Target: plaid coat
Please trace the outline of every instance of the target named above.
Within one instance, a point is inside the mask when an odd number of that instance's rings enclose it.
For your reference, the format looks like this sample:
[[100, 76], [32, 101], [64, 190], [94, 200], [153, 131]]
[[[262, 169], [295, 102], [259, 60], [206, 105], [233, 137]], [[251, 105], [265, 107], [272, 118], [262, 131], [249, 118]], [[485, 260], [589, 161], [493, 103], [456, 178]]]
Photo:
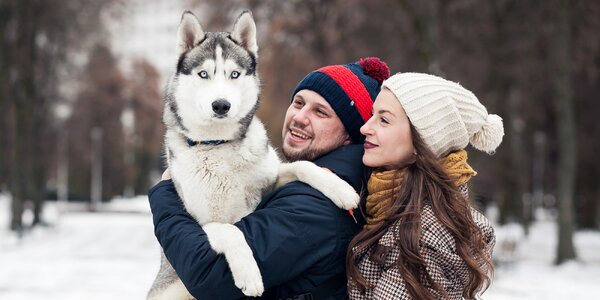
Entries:
[[[462, 299], [462, 293], [468, 277], [468, 270], [467, 266], [457, 253], [456, 245], [453, 237], [450, 233], [436, 218], [430, 206], [426, 205], [421, 216], [422, 230], [420, 241], [421, 248], [420, 253], [426, 264], [426, 268], [432, 279], [440, 285], [447, 293], [451, 299]], [[395, 264], [399, 256], [400, 252], [394, 241], [394, 229], [402, 224], [395, 224], [379, 239], [379, 244], [392, 248], [386, 256], [383, 267], [370, 260], [370, 250], [365, 253], [359, 263], [359, 270], [366, 280], [373, 288], [367, 290], [365, 294], [361, 294], [359, 290], [351, 286], [348, 287], [350, 299], [410, 299], [405, 282]], [[481, 230], [488, 245], [487, 254], [491, 257], [493, 247], [495, 243], [494, 231], [488, 220], [481, 214], [475, 210], [471, 209], [474, 220]], [[438, 298], [442, 296], [429, 286], [429, 290]], [[466, 186], [461, 186], [461, 191], [466, 194]]]

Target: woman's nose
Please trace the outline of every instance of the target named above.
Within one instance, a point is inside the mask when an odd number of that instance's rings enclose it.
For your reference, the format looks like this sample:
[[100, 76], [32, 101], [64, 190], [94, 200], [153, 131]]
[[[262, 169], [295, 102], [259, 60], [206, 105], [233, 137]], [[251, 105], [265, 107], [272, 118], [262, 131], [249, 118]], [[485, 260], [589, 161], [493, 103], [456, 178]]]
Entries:
[[360, 133], [363, 135], [368, 136], [366, 135], [371, 135], [373, 131], [372, 130], [370, 125], [372, 118], [372, 116], [360, 129]]

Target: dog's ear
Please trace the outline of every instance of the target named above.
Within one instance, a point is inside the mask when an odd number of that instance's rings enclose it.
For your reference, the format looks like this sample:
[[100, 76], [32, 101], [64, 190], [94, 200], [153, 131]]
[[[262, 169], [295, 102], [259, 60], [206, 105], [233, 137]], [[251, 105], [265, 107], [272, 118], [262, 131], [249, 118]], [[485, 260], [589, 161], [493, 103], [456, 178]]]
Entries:
[[203, 40], [205, 38], [205, 34], [197, 18], [193, 13], [189, 11], [185, 11], [182, 16], [178, 31], [176, 49], [178, 56], [190, 50]]
[[235, 22], [233, 29], [231, 33], [231, 38], [235, 41], [240, 45], [249, 51], [257, 57], [258, 48], [256, 38], [256, 26], [252, 16], [252, 13], [248, 10], [242, 12]]

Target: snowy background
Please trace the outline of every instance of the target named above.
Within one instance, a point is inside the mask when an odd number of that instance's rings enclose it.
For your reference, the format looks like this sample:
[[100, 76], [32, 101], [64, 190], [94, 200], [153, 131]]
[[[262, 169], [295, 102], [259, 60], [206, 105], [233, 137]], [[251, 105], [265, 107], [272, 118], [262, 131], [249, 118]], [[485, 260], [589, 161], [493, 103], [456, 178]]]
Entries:
[[[10, 203], [8, 197], [0, 195], [0, 269], [0, 300], [38, 299], [143, 299], [159, 267], [159, 247], [154, 237], [151, 216], [145, 195], [130, 199], [117, 199], [103, 206], [95, 213], [86, 212], [85, 204], [73, 203], [63, 204], [49, 201], [45, 210], [48, 226], [36, 228], [20, 238], [7, 230], [9, 208]], [[496, 227], [498, 241], [495, 250], [497, 268], [492, 287], [483, 295], [483, 299], [593, 299], [600, 282], [600, 232], [577, 232], [575, 239], [579, 260], [556, 267], [552, 263], [554, 257], [556, 240], [556, 226], [551, 220], [534, 223], [526, 239], [519, 225]]]

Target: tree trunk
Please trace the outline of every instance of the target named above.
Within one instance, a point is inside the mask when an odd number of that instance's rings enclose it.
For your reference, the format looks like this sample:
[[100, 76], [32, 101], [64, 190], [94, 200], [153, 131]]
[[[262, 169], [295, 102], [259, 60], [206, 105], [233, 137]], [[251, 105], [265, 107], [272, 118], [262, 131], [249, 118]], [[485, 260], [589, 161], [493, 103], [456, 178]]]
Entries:
[[545, 163], [546, 159], [547, 146], [546, 137], [546, 133], [540, 130], [534, 133], [534, 144], [532, 172], [532, 203], [531, 208], [532, 212], [531, 217], [535, 212], [536, 208], [543, 206], [543, 201], [545, 193], [544, 176], [546, 169]]
[[102, 199], [103, 190], [102, 185], [102, 167], [103, 163], [102, 158], [102, 146], [103, 132], [101, 127], [94, 127], [90, 133], [91, 141], [92, 152], [91, 159], [91, 190], [89, 211], [95, 211], [98, 209]]
[[[11, 110], [11, 106], [9, 102], [8, 91], [8, 77], [6, 76], [8, 73], [8, 52], [10, 48], [10, 44], [6, 38], [2, 38], [0, 41], [0, 131], [4, 133], [0, 137], [0, 191], [4, 190], [9, 181], [10, 167], [11, 146], [12, 126], [10, 126], [11, 118], [10, 119]], [[12, 17], [11, 14], [12, 10], [6, 2], [2, 1], [0, 3], [0, 37], [7, 37], [7, 26]]]
[[[525, 121], [522, 112], [521, 99], [517, 97], [511, 76], [509, 67], [498, 63], [491, 66], [488, 85], [494, 93], [495, 103], [506, 103], [508, 104], [499, 106], [504, 112], [506, 135], [505, 144], [500, 153], [500, 159], [504, 162], [501, 164], [507, 166], [502, 177], [502, 199], [499, 205], [500, 209], [499, 220], [500, 224], [505, 224], [512, 221], [517, 221], [523, 225], [526, 231], [528, 225], [523, 202], [523, 197], [526, 185], [528, 170], [526, 163], [523, 134]], [[491, 57], [491, 61], [498, 62], [510, 62], [515, 60], [515, 56], [510, 50], [507, 31], [507, 17], [510, 13], [514, 2], [490, 2], [491, 7], [493, 30], [493, 41], [489, 45], [487, 51]]]
[[508, 130], [507, 135], [510, 147], [510, 155], [509, 159], [511, 172], [513, 173], [511, 177], [512, 194], [509, 194], [510, 200], [515, 206], [515, 212], [518, 219], [523, 228], [526, 235], [528, 234], [531, 217], [531, 197], [526, 197], [525, 194], [528, 184], [529, 169], [528, 160], [526, 156], [527, 152], [524, 145], [525, 126], [526, 122], [522, 114], [522, 99], [516, 96], [514, 92], [508, 94], [508, 104], [509, 108], [508, 115]]
[[440, 13], [443, 9], [444, 2], [435, 0], [425, 1], [416, 5], [425, 5], [424, 12], [420, 12], [412, 6], [416, 3], [404, 0], [398, 0], [401, 7], [405, 10], [407, 15], [411, 17], [411, 22], [415, 30], [418, 54], [421, 59], [422, 66], [419, 67], [422, 71], [436, 75], [443, 76], [437, 53], [438, 45], [438, 22]]
[[35, 44], [35, 23], [36, 17], [33, 12], [33, 5], [31, 1], [23, 0], [17, 2], [16, 9], [17, 26], [16, 45], [13, 58], [14, 66], [13, 70], [14, 80], [11, 96], [15, 112], [15, 134], [13, 138], [14, 149], [12, 162], [11, 183], [12, 197], [10, 229], [19, 231], [23, 228], [22, 215], [24, 208], [24, 203], [28, 194], [28, 183], [31, 178], [31, 170], [32, 162], [30, 144], [36, 141], [31, 140], [32, 132], [32, 116], [34, 116], [36, 94], [34, 80]]
[[556, 263], [560, 264], [576, 257], [573, 241], [574, 225], [573, 203], [576, 169], [576, 139], [574, 109], [572, 96], [571, 73], [570, 69], [572, 65], [569, 48], [571, 44], [570, 33], [571, 28], [569, 17], [569, 0], [559, 0], [559, 6], [556, 25], [557, 29], [555, 49], [555, 61], [557, 68], [555, 75], [556, 97], [556, 105], [559, 155], [558, 162], [558, 187], [557, 191], [558, 201], [558, 245]]
[[[49, 123], [47, 119], [48, 113], [45, 107], [47, 103], [44, 99], [38, 98], [34, 110], [34, 118], [32, 126], [32, 138], [34, 142], [30, 145], [33, 154], [30, 159], [32, 163], [32, 174], [29, 194], [31, 198], [33, 206], [33, 226], [45, 223], [42, 218], [43, 209], [46, 198], [46, 180], [47, 176], [46, 171], [47, 162], [50, 158], [47, 153], [49, 146], [54, 143], [42, 143], [34, 141], [48, 141], [48, 128], [45, 127]], [[40, 97], [38, 93], [37, 97]]]

